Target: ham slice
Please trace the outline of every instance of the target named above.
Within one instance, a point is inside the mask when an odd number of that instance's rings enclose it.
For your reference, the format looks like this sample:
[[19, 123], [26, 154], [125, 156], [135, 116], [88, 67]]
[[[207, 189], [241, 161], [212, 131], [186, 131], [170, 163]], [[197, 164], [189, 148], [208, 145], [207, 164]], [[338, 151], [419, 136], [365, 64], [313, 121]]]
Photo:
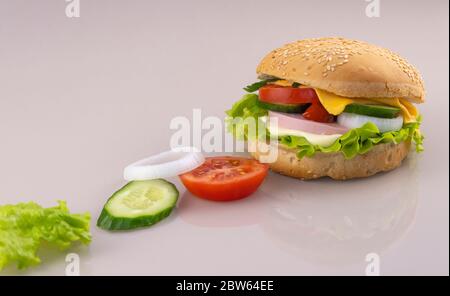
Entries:
[[336, 123], [325, 123], [317, 122], [305, 119], [301, 114], [291, 114], [269, 111], [269, 117], [274, 118], [278, 120], [278, 127], [284, 129], [297, 130], [314, 134], [324, 135], [328, 135], [345, 134], [349, 129], [343, 126]]

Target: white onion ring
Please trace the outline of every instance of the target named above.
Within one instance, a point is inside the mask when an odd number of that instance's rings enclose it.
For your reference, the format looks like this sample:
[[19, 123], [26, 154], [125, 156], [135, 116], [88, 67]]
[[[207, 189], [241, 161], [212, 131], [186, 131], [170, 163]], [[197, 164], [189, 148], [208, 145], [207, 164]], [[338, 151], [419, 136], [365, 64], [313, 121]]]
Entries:
[[397, 131], [401, 129], [403, 125], [403, 117], [401, 116], [394, 118], [381, 118], [351, 113], [341, 113], [337, 118], [337, 122], [341, 125], [346, 127], [350, 129], [362, 127], [366, 122], [371, 122], [377, 126], [381, 133], [392, 131]]
[[168, 151], [143, 159], [131, 164], [124, 169], [124, 179], [128, 181], [150, 180], [152, 179], [165, 178], [177, 176], [193, 170], [204, 163], [205, 159], [201, 152], [191, 146]]

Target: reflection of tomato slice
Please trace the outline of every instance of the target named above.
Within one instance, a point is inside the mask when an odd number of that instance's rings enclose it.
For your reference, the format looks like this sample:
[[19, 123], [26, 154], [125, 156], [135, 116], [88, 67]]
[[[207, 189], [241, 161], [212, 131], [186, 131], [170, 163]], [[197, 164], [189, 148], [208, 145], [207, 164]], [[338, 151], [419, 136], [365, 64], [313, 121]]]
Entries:
[[207, 158], [204, 164], [196, 169], [180, 176], [183, 183], [192, 194], [205, 199], [219, 201], [230, 201], [244, 198], [255, 192], [262, 183], [268, 172], [268, 166], [260, 163], [256, 160], [237, 157], [214, 157]]
[[208, 201], [198, 198], [193, 197], [191, 193], [187, 192], [182, 195], [179, 203], [177, 206], [177, 216], [181, 218], [182, 221], [191, 225], [210, 228], [233, 227], [242, 227], [260, 224], [267, 200], [261, 190], [257, 190], [251, 197], [232, 202], [224, 202], [220, 203], [212, 201]]
[[301, 104], [310, 103], [317, 98], [317, 94], [313, 88], [306, 88], [284, 87], [270, 84], [259, 89], [259, 95], [260, 101], [275, 104]]

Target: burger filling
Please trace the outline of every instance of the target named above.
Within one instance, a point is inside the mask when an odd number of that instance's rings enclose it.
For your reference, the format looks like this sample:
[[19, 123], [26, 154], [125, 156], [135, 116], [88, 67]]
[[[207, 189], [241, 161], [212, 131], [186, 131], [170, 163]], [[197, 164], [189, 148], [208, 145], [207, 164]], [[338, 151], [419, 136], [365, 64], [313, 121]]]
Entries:
[[255, 119], [260, 131], [262, 126], [267, 131], [264, 136], [276, 138], [280, 144], [296, 150], [298, 158], [313, 156], [318, 151], [327, 153], [334, 152], [342, 152], [347, 159], [371, 150], [374, 145], [385, 143], [399, 143], [403, 141], [414, 141], [417, 153], [423, 151], [423, 136], [419, 130], [421, 118], [414, 105], [404, 98], [347, 98], [336, 95], [323, 90], [304, 86], [294, 82], [272, 78], [257, 82], [244, 88], [248, 93], [228, 111], [228, 128], [236, 138], [244, 140], [256, 140], [258, 133], [249, 133], [246, 119], [250, 117]]

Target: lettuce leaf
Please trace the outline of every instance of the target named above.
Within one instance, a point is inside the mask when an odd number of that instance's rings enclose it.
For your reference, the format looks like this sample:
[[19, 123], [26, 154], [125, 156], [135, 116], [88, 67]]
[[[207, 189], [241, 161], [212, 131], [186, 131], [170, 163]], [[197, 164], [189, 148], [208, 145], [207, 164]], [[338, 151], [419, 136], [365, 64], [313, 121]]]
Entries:
[[318, 145], [314, 145], [308, 142], [304, 137], [290, 136], [285, 136], [279, 137], [279, 142], [289, 148], [297, 150], [297, 157], [301, 159], [303, 156], [311, 157], [318, 151], [327, 153], [336, 152], [342, 152], [347, 159], [351, 159], [357, 155], [366, 153], [372, 149], [375, 145], [383, 143], [399, 143], [408, 140], [414, 141], [416, 145], [416, 151], [419, 152], [423, 151], [423, 139], [424, 139], [419, 130], [420, 122], [417, 122], [405, 124], [401, 130], [382, 133], [380, 133], [376, 125], [370, 122], [369, 122], [359, 128], [356, 128], [349, 131], [336, 140], [332, 145], [325, 147]]
[[[416, 122], [409, 123], [405, 124], [401, 130], [381, 133], [375, 124], [369, 122], [359, 128], [352, 129], [335, 141], [332, 145], [325, 147], [311, 144], [306, 138], [295, 136], [283, 136], [278, 138], [280, 143], [292, 149], [296, 149], [298, 158], [306, 157], [311, 157], [317, 152], [323, 152], [327, 153], [336, 152], [342, 152], [347, 159], [351, 159], [357, 155], [366, 153], [372, 149], [374, 145], [385, 143], [399, 143], [403, 141], [410, 140], [414, 142], [416, 147], [416, 151], [420, 152], [424, 150], [423, 145], [424, 136], [420, 132], [421, 117], [419, 116]], [[226, 112], [228, 116], [227, 120], [228, 131], [232, 133], [236, 139], [243, 140], [252, 140], [248, 133], [248, 128], [245, 121], [246, 118], [252, 117], [257, 119], [258, 124], [266, 124], [259, 119], [263, 116], [267, 116], [268, 111], [258, 105], [258, 96], [255, 94], [247, 94], [230, 109]]]
[[255, 119], [256, 129], [257, 130], [262, 127], [265, 128], [265, 123], [261, 121], [261, 117], [267, 116], [269, 111], [259, 106], [258, 101], [259, 100], [258, 95], [254, 94], [245, 94], [243, 98], [234, 104], [230, 110], [226, 111], [227, 116], [226, 120], [227, 128], [228, 132], [232, 133], [235, 138], [239, 140], [248, 140], [249, 133], [248, 132], [248, 123], [247, 119]]
[[59, 201], [58, 206], [50, 208], [44, 208], [33, 202], [14, 205], [10, 205], [0, 206], [0, 271], [8, 264], [15, 262], [20, 270], [40, 263], [40, 258], [36, 255], [43, 241], [62, 250], [68, 249], [74, 242], [80, 242], [87, 245], [91, 242], [90, 225], [90, 216], [88, 213], [84, 214], [70, 214], [65, 201]]
[[243, 89], [246, 91], [250, 93], [252, 93], [258, 90], [262, 87], [266, 85], [270, 82], [272, 82], [278, 80], [278, 78], [272, 78], [270, 79], [262, 80], [254, 83], [250, 85], [248, 85]]

